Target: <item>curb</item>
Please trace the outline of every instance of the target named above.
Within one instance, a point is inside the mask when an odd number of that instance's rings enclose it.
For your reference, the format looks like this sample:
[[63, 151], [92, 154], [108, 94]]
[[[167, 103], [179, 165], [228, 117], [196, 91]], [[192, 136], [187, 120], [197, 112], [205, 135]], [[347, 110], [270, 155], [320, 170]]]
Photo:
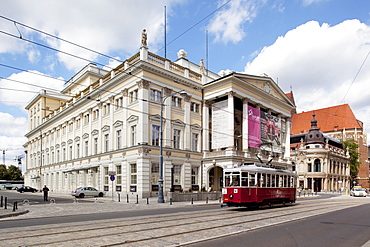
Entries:
[[1, 214], [0, 213], [0, 218], [4, 218], [13, 217], [25, 214], [29, 212], [28, 210], [23, 210], [25, 211], [16, 212], [12, 212]]

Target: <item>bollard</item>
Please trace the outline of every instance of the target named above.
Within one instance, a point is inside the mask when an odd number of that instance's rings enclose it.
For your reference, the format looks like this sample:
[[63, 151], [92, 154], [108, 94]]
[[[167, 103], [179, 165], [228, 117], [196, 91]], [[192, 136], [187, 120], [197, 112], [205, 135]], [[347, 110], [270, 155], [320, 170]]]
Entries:
[[206, 203], [208, 204], [208, 196], [206, 199]]
[[221, 197], [219, 197], [219, 203], [221, 203]]
[[116, 193], [118, 194], [118, 202], [120, 202], [120, 193]]
[[13, 210], [11, 211], [15, 212], [16, 210], [16, 202], [14, 202], [13, 205]]
[[149, 204], [149, 198], [147, 198], [147, 204]]
[[16, 200], [15, 205], [16, 203], [16, 208], [18, 211], [18, 204]]
[[127, 193], [127, 203], [129, 203], [129, 195]]
[[0, 208], [1, 207], [3, 207], [3, 196], [1, 196]]
[[172, 205], [172, 198], [170, 198], [170, 205]]
[[137, 198], [136, 204], [140, 204], [139, 203], [138, 195], [136, 195], [136, 200]]
[[7, 209], [7, 197], [5, 197], [4, 204], [4, 209]]
[[193, 198], [191, 198], [191, 203], [193, 206]]

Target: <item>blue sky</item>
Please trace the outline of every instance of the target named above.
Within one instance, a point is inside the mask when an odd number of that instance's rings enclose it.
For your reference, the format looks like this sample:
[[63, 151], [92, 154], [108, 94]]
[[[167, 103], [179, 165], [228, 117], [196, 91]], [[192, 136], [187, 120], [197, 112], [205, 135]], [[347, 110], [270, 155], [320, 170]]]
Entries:
[[[198, 64], [201, 58], [206, 59], [206, 31], [208, 35], [208, 69], [216, 73], [227, 70], [259, 75], [265, 73], [273, 78], [286, 93], [292, 89], [295, 96], [298, 112], [311, 110], [348, 103], [358, 119], [363, 122], [370, 133], [370, 88], [368, 78], [370, 78], [370, 60], [367, 56], [370, 51], [370, 2], [366, 0], [234, 0], [228, 1], [206, 0], [137, 0], [134, 5], [130, 0], [83, 0], [77, 1], [69, 0], [59, 1], [37, 0], [3, 0], [0, 14], [0, 150], [7, 149], [6, 165], [15, 164], [12, 160], [16, 155], [22, 154], [22, 144], [26, 142], [24, 135], [27, 131], [25, 106], [42, 87], [62, 89], [64, 81], [70, 78], [90, 60], [109, 67], [117, 66], [118, 62], [44, 35], [20, 24], [40, 30], [118, 59], [123, 60], [138, 52], [140, 44], [140, 32], [145, 28], [148, 33], [148, 45], [151, 52], [164, 56], [164, 5], [167, 12], [167, 58], [173, 61], [177, 59], [177, 53], [181, 48], [188, 52], [188, 60]], [[77, 59], [25, 41], [26, 39], [50, 47], [85, 58], [86, 60]], [[47, 75], [59, 79], [53, 79], [35, 74]], [[29, 84], [22, 84], [15, 81], [21, 81]], [[12, 69], [8, 66], [17, 68], [22, 70]], [[14, 21], [21, 23], [15, 26]], [[22, 35], [22, 39], [16, 38]]]

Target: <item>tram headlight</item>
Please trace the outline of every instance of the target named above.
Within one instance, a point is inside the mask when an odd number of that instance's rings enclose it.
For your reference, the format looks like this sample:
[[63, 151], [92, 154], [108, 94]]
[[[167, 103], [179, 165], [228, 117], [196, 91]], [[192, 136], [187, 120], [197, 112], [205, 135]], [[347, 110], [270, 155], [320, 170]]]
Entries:
[[230, 193], [229, 198], [232, 199], [233, 197], [232, 193], [231, 195]]

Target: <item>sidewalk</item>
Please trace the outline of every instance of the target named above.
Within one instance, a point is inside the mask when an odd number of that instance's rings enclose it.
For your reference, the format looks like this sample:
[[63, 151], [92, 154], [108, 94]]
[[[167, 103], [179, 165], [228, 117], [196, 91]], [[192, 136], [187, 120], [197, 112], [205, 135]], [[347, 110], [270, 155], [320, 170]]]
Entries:
[[[51, 217], [86, 214], [124, 211], [143, 210], [158, 208], [185, 207], [208, 205], [222, 205], [218, 200], [200, 201], [188, 202], [173, 202], [167, 201], [164, 203], [157, 203], [157, 197], [138, 199], [129, 198], [129, 202], [127, 204], [127, 197], [120, 198], [120, 203], [116, 194], [112, 201], [112, 196], [97, 197], [90, 197], [82, 199], [75, 198], [67, 194], [60, 194], [51, 192], [49, 196], [50, 204], [37, 204], [31, 205], [20, 203], [18, 203], [18, 209], [13, 212], [13, 205], [8, 204], [8, 209], [0, 208], [0, 220], [6, 218], [7, 220], [12, 219], [20, 219], [44, 217]], [[56, 197], [71, 198], [71, 203], [58, 203], [57, 199], [53, 199]]]

